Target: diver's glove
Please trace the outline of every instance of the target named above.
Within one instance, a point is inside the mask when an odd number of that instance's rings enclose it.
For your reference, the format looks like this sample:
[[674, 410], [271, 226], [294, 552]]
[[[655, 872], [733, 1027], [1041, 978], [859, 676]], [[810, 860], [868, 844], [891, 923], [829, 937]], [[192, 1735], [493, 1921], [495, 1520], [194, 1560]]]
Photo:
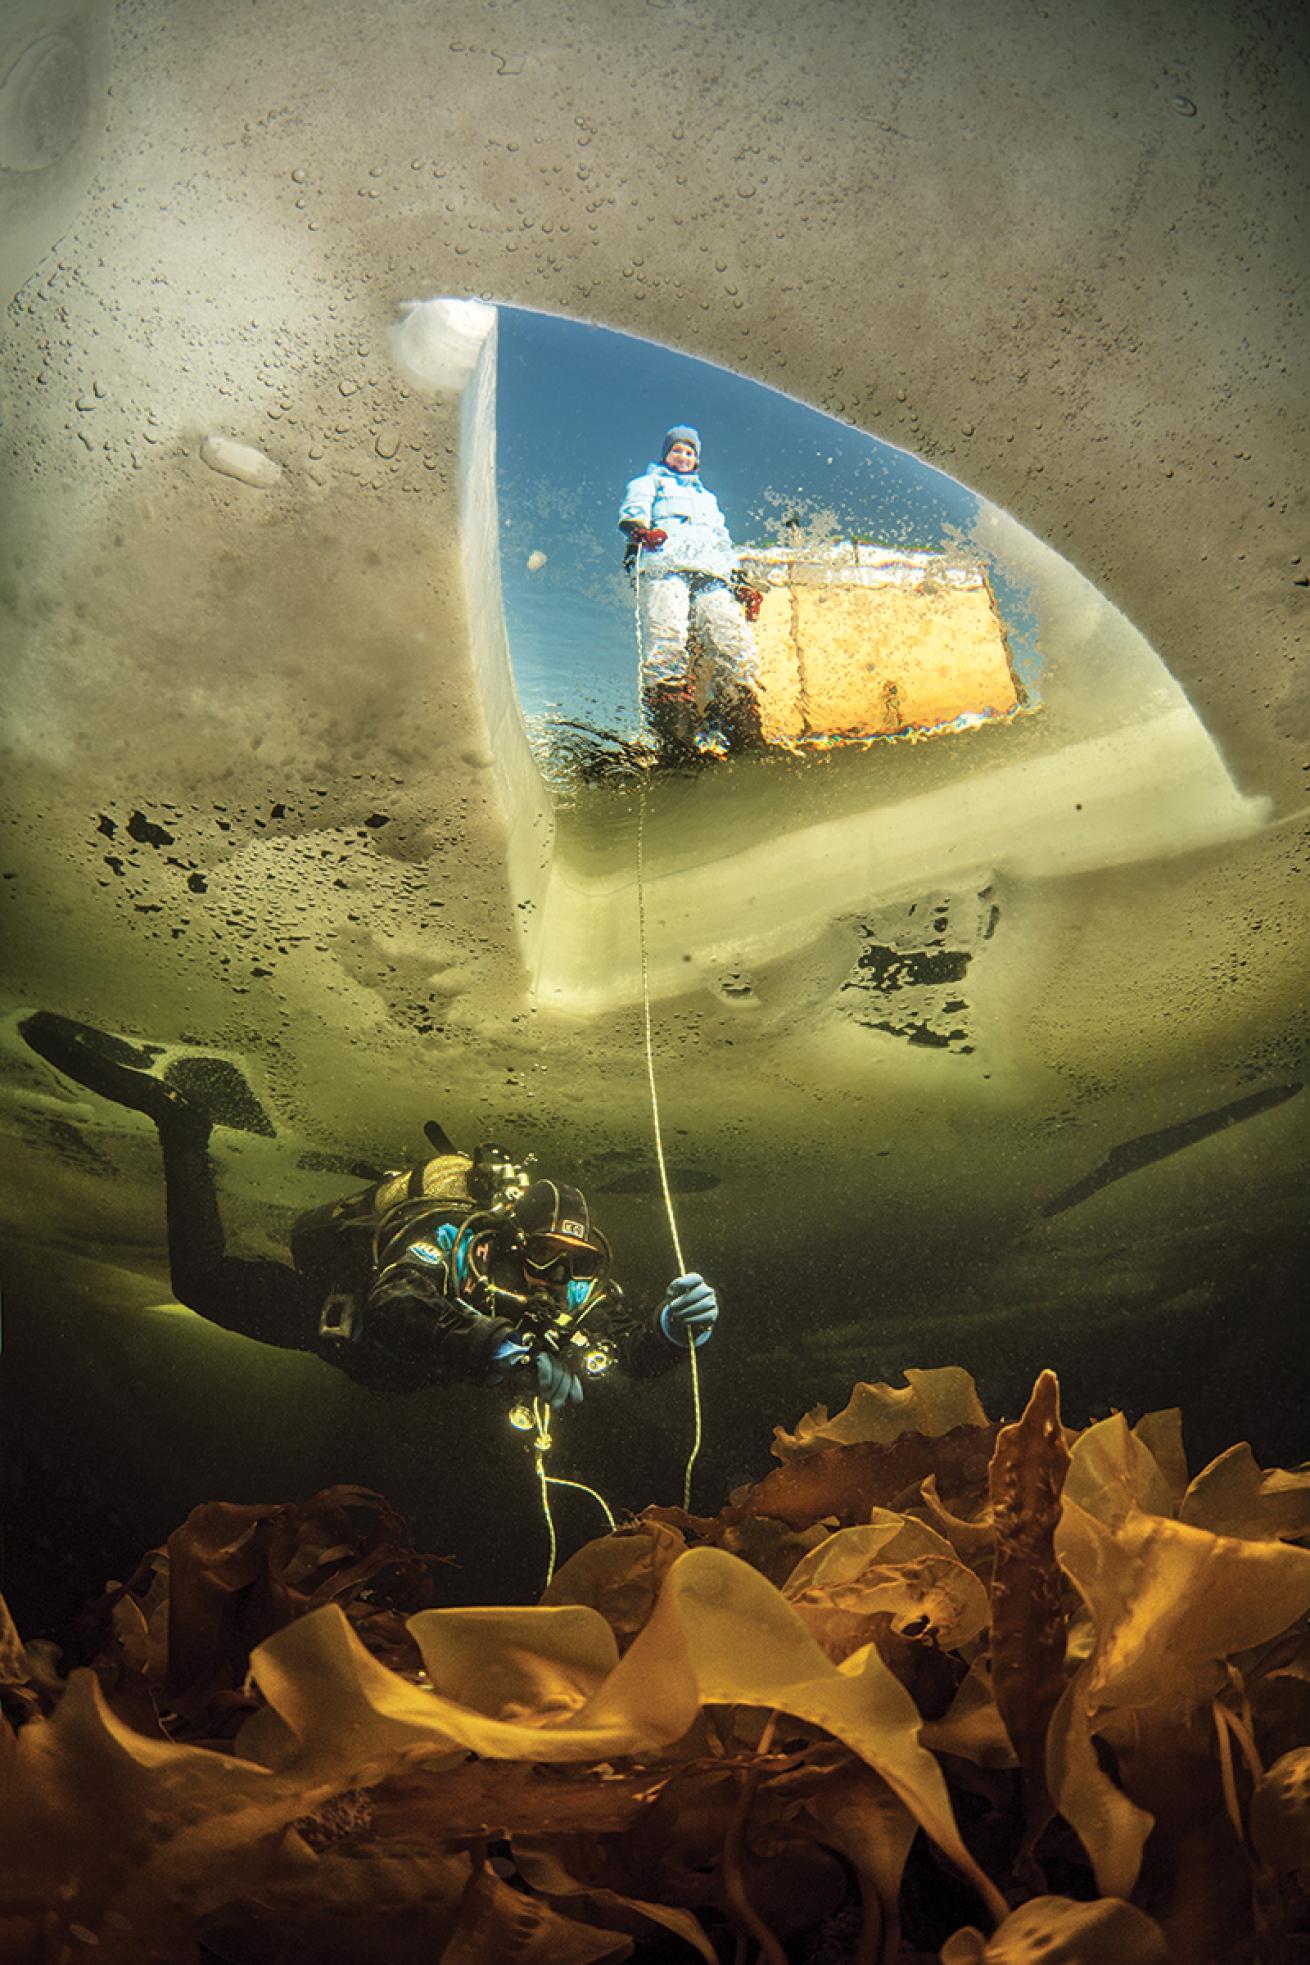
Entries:
[[697, 1349], [710, 1338], [719, 1315], [719, 1305], [716, 1290], [697, 1273], [693, 1272], [677, 1277], [669, 1286], [658, 1316], [660, 1331], [671, 1342], [685, 1348], [690, 1335]]
[[497, 1378], [505, 1376], [516, 1367], [527, 1361], [531, 1355], [530, 1348], [515, 1336], [507, 1336], [501, 1340], [493, 1352], [490, 1361]]
[[648, 551], [655, 550], [666, 544], [668, 533], [662, 528], [646, 528], [632, 525], [629, 530], [629, 537], [636, 544]]
[[582, 1380], [551, 1352], [539, 1351], [535, 1360], [539, 1392], [554, 1410], [561, 1410], [571, 1404], [581, 1402], [583, 1395]]
[[[535, 1369], [539, 1393], [557, 1411], [568, 1404], [580, 1402], [583, 1396], [582, 1381], [552, 1353], [539, 1350], [535, 1356]], [[532, 1350], [516, 1336], [509, 1336], [502, 1340], [492, 1355], [491, 1362], [499, 1379], [517, 1368], [533, 1360]]]

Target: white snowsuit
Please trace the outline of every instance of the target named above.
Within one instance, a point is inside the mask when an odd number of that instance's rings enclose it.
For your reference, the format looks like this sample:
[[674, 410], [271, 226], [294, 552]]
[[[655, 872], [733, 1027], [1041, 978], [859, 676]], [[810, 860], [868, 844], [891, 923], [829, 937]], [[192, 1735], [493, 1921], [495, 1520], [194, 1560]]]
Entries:
[[638, 574], [641, 619], [642, 687], [648, 691], [652, 686], [707, 681], [709, 699], [757, 691], [754, 641], [742, 609], [727, 586], [735, 567], [732, 543], [717, 500], [700, 482], [698, 474], [679, 474], [662, 464], [654, 463], [628, 484], [618, 522], [667, 532], [665, 545], [641, 551]]

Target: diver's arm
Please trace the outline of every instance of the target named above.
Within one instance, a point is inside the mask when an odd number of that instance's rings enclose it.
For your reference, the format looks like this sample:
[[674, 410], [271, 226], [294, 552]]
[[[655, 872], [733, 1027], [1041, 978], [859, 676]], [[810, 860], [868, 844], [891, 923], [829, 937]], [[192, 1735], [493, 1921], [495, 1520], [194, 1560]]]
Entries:
[[515, 1324], [506, 1318], [482, 1315], [457, 1300], [446, 1305], [450, 1312], [449, 1320], [443, 1323], [440, 1334], [446, 1353], [457, 1368], [459, 1376], [473, 1383], [483, 1384], [496, 1382], [502, 1376], [497, 1357], [507, 1339], [515, 1337]]
[[400, 1263], [373, 1287], [364, 1309], [359, 1345], [403, 1367], [424, 1384], [451, 1378], [479, 1384], [492, 1383], [499, 1376], [494, 1355], [515, 1330], [509, 1318], [482, 1315], [461, 1300], [444, 1295], [438, 1276], [428, 1269]]

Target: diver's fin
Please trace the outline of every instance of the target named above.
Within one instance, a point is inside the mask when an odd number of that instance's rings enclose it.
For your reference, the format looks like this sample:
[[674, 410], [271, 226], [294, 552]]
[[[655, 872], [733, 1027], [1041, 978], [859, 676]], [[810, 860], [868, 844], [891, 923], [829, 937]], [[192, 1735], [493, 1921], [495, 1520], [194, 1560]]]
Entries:
[[166, 1066], [164, 1076], [167, 1085], [208, 1117], [211, 1122], [233, 1130], [270, 1138], [277, 1137], [275, 1126], [252, 1089], [240, 1067], [231, 1059], [206, 1055], [190, 1056], [174, 1057]]
[[437, 1120], [428, 1120], [423, 1127], [424, 1135], [437, 1155], [453, 1155], [458, 1153], [459, 1149], [451, 1140]]
[[144, 1113], [158, 1125], [182, 1127], [207, 1140], [212, 1118], [188, 1093], [155, 1076], [151, 1067], [162, 1052], [161, 1046], [135, 1043], [53, 1012], [38, 1011], [19, 1022], [18, 1029], [27, 1044], [65, 1077], [118, 1105]]

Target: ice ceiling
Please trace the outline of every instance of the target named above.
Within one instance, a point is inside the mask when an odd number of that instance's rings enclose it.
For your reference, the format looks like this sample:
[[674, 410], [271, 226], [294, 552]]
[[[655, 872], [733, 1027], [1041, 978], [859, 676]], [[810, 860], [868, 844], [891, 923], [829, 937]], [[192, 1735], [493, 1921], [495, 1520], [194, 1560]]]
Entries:
[[[1079, 631], [1079, 589], [1051, 586], [1070, 635], [1039, 718], [1020, 729], [907, 751], [873, 778], [866, 759], [834, 760], [822, 794], [735, 779], [663, 786], [650, 814], [652, 953], [659, 1050], [685, 1243], [726, 1297], [715, 1432], [727, 1466], [736, 1415], [806, 1403], [911, 1363], [969, 1365], [998, 1410], [1052, 1363], [1072, 1408], [1181, 1400], [1220, 1441], [1263, 1427], [1266, 1458], [1295, 1452], [1295, 1415], [1268, 1386], [1289, 1338], [1304, 1183], [1305, 399], [1295, 292], [1305, 270], [1305, 21], [1299, 8], [1164, 10], [1104, 22], [995, 1], [890, 12], [842, 0], [729, 6], [384, 2], [378, 6], [18, 2], [0, 27], [0, 207], [9, 308], [0, 371], [8, 476], [3, 534], [6, 1261], [12, 1383], [72, 1435], [108, 1430], [131, 1386], [141, 1513], [228, 1488], [309, 1491], [317, 1466], [386, 1483], [388, 1453], [413, 1468], [437, 1410], [396, 1423], [313, 1361], [275, 1357], [168, 1311], [157, 1153], [148, 1127], [57, 1080], [13, 1034], [38, 1005], [238, 1065], [273, 1132], [220, 1131], [215, 1149], [233, 1240], [271, 1253], [296, 1209], [342, 1191], [353, 1164], [404, 1164], [433, 1115], [457, 1138], [502, 1134], [585, 1182], [602, 1208], [630, 1289], [659, 1288], [671, 1263], [653, 1181], [635, 982], [629, 814], [591, 826], [555, 814], [530, 757], [509, 675], [495, 568], [494, 375], [484, 306], [401, 362], [392, 334], [414, 297], [459, 295], [590, 318], [739, 369], [908, 448], [968, 482], [1077, 567], [1121, 613], [1121, 639]], [[663, 1391], [623, 1422], [653, 1455], [682, 1411]], [[473, 1394], [440, 1409], [450, 1438], [482, 1441]]]

